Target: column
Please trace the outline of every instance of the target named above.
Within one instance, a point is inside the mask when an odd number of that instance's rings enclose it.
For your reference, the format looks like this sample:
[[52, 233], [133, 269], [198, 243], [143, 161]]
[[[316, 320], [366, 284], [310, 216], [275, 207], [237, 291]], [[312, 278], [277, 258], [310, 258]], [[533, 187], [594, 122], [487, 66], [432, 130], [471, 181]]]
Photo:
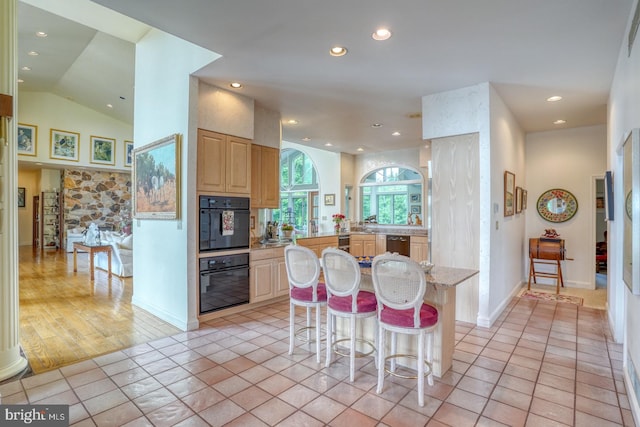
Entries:
[[19, 373], [27, 367], [27, 360], [20, 355], [19, 334], [18, 242], [17, 193], [17, 161], [16, 150], [17, 120], [16, 98], [17, 92], [17, 56], [16, 52], [17, 40], [17, 0], [0, 0], [0, 63], [3, 64], [0, 70], [0, 93], [13, 96], [13, 117], [9, 119], [2, 119], [6, 125], [5, 135], [0, 135], [5, 140], [0, 140], [0, 380], [9, 378]]

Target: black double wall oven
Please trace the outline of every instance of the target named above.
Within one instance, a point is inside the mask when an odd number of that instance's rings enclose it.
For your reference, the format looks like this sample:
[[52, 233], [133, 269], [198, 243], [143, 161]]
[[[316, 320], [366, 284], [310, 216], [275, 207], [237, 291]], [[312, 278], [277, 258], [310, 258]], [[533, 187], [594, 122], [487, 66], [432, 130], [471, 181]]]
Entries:
[[[249, 278], [250, 202], [249, 198], [219, 196], [199, 196], [199, 250], [201, 254], [209, 252], [212, 256], [199, 258], [199, 275], [200, 296], [199, 313], [203, 314], [222, 309], [248, 303], [250, 285]], [[246, 252], [238, 253], [236, 251], [246, 249]], [[232, 254], [223, 253], [233, 250]]]

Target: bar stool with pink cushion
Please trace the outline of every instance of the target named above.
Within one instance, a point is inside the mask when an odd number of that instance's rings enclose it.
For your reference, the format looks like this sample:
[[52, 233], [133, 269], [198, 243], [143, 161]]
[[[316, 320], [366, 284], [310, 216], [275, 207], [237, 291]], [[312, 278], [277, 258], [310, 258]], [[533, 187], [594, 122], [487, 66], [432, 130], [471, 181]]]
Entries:
[[[372, 275], [376, 297], [378, 302], [378, 381], [376, 393], [381, 393], [383, 388], [385, 372], [405, 378], [418, 378], [418, 399], [420, 407], [424, 406], [424, 376], [428, 376], [428, 383], [433, 386], [433, 378], [431, 366], [433, 357], [433, 335], [438, 322], [438, 310], [434, 307], [423, 302], [426, 291], [426, 281], [425, 272], [418, 263], [405, 256], [387, 253], [375, 257], [372, 263]], [[397, 354], [396, 349], [397, 333], [404, 334], [417, 335], [418, 339], [417, 348], [417, 355]], [[396, 373], [396, 358], [416, 359], [417, 376], [404, 376]], [[387, 331], [391, 332], [392, 336], [390, 355], [386, 356], [385, 339]], [[390, 370], [386, 369], [386, 361], [390, 359]], [[425, 340], [428, 347], [425, 353]], [[425, 364], [428, 369], [425, 373]]]
[[[327, 305], [327, 294], [325, 284], [319, 281], [321, 267], [319, 259], [311, 249], [296, 245], [287, 245], [284, 250], [285, 258], [285, 264], [288, 277], [290, 292], [290, 336], [289, 355], [292, 355], [295, 344], [295, 337], [297, 333], [295, 326], [295, 306], [306, 307], [306, 323], [307, 341], [311, 342], [310, 330], [316, 328], [316, 355], [317, 363], [320, 363], [321, 343], [321, 307]], [[311, 325], [311, 308], [316, 308], [316, 317], [315, 326]]]
[[[366, 349], [370, 349], [368, 353], [361, 352], [358, 357], [368, 356], [375, 351], [375, 345], [368, 341], [356, 338], [356, 323], [357, 319], [376, 316], [377, 301], [374, 293], [359, 289], [361, 276], [360, 267], [355, 257], [345, 251], [334, 248], [325, 248], [322, 253], [322, 266], [327, 292], [327, 325], [326, 368], [332, 363], [333, 353], [344, 355], [337, 350], [337, 346], [340, 342], [349, 341], [350, 381], [354, 381], [355, 372], [356, 342], [361, 342]], [[349, 338], [337, 339], [335, 323], [337, 317], [349, 318], [350, 324]]]

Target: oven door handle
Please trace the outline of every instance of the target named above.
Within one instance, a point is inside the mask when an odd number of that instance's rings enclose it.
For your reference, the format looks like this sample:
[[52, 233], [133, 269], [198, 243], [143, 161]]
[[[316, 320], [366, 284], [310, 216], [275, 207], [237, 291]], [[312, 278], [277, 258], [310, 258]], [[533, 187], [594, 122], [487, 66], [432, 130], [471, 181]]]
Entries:
[[202, 271], [200, 272], [200, 276], [209, 276], [222, 273], [238, 270], [243, 269], [248, 269], [250, 265], [240, 265], [242, 266], [230, 267], [212, 271], [206, 270], [207, 271]]

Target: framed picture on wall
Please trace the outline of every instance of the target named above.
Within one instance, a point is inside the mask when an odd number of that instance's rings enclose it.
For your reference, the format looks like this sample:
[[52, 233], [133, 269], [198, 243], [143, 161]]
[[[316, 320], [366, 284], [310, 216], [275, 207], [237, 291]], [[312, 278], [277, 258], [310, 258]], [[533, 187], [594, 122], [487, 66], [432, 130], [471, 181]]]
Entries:
[[527, 208], [527, 190], [523, 189], [522, 192], [522, 210], [526, 210]]
[[124, 155], [124, 165], [128, 167], [132, 167], [133, 155], [133, 141], [124, 141], [125, 146]]
[[26, 205], [26, 188], [24, 187], [18, 187], [18, 207], [25, 207]]
[[514, 215], [515, 207], [515, 174], [505, 170], [504, 175], [504, 216], [510, 216]]
[[137, 219], [163, 219], [167, 220], [178, 219], [180, 215], [180, 150], [181, 138], [179, 134], [172, 135], [133, 150], [133, 186], [134, 190], [133, 216]]
[[516, 187], [515, 204], [516, 202], [515, 212], [516, 214], [522, 212], [523, 200], [523, 191], [521, 187]]
[[29, 156], [37, 156], [37, 126], [27, 124], [19, 123], [18, 126], [17, 151], [18, 155]]
[[335, 205], [335, 194], [326, 194], [324, 197], [324, 205], [327, 206], [331, 206]]
[[108, 165], [115, 165], [115, 139], [96, 136], [91, 136], [90, 139], [91, 156], [90, 161], [91, 163]]
[[79, 161], [79, 151], [80, 133], [54, 129], [50, 129], [50, 158], [55, 159], [73, 161]]

